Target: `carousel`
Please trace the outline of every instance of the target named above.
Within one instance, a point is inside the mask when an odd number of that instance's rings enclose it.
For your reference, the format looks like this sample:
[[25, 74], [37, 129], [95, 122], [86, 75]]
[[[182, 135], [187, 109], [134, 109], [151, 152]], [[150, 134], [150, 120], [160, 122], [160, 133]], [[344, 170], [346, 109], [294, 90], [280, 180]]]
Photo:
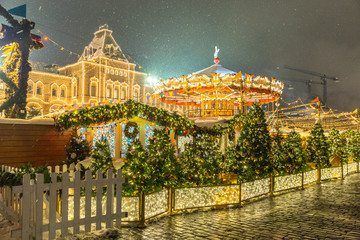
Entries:
[[219, 64], [220, 60], [218, 57], [219, 49], [215, 46], [214, 61], [215, 64], [205, 69], [190, 74], [163, 80], [156, 84], [154, 93], [160, 102], [165, 104], [176, 105], [185, 107], [185, 116], [192, 118], [212, 119], [217, 118], [229, 118], [240, 112], [245, 112], [246, 106], [250, 106], [254, 103], [264, 104], [274, 102], [278, 100], [282, 93], [284, 84], [276, 79], [262, 76], [257, 76], [240, 72], [236, 72], [226, 68]]

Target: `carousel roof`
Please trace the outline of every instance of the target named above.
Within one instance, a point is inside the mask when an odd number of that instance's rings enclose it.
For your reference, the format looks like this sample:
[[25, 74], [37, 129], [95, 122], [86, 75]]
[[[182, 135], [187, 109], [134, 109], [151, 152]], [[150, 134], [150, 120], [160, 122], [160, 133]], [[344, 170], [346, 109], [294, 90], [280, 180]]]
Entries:
[[221, 65], [217, 63], [209, 67], [193, 73], [188, 75], [190, 77], [194, 75], [205, 75], [209, 77], [213, 76], [210, 74], [220, 74], [220, 77], [222, 77], [226, 75], [227, 74], [237, 74], [237, 72], [236, 72], [224, 67]]
[[154, 95], [162, 102], [175, 105], [200, 106], [202, 100], [233, 100], [236, 107], [241, 101], [249, 105], [255, 102], [266, 103], [276, 101], [281, 95], [283, 88], [283, 83], [275, 79], [262, 76], [258, 76], [236, 72], [226, 68], [219, 64], [220, 60], [217, 56], [219, 49], [215, 48], [214, 60], [215, 64], [207, 68], [188, 75], [183, 75], [177, 78], [176, 77], [160, 81], [155, 87]]

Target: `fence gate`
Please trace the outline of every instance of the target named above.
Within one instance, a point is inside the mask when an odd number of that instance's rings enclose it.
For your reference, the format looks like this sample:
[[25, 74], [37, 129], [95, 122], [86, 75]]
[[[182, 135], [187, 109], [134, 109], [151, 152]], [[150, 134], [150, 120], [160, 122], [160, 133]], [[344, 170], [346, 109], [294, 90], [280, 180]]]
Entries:
[[74, 235], [81, 231], [90, 232], [92, 229], [92, 224], [99, 231], [102, 227], [111, 228], [116, 220], [116, 226], [120, 227], [121, 223], [121, 219], [125, 214], [121, 213], [122, 191], [122, 183], [124, 182], [121, 169], [118, 169], [116, 175], [110, 170], [105, 174], [99, 170], [96, 174], [96, 178], [92, 178], [92, 172], [89, 170], [85, 172], [85, 179], [81, 180], [81, 174], [78, 170], [69, 176], [68, 172], [50, 174], [51, 179], [49, 183], [44, 183], [44, 174], [36, 174], [36, 181], [31, 180], [29, 174], [23, 175], [23, 185], [14, 187], [12, 193], [13, 199], [20, 205], [16, 207], [21, 211], [20, 224], [21, 228], [12, 232], [12, 237], [20, 237], [24, 240], [45, 238], [50, 239], [55, 239], [60, 232], [62, 237], [68, 235], [70, 230]]

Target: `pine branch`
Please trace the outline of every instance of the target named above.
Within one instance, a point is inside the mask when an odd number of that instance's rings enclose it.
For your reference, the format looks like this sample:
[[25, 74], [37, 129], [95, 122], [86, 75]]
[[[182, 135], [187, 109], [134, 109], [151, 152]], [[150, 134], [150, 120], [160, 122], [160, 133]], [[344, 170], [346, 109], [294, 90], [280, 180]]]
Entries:
[[16, 91], [18, 90], [18, 88], [15, 83], [8, 78], [5, 73], [0, 71], [0, 79], [10, 88]]

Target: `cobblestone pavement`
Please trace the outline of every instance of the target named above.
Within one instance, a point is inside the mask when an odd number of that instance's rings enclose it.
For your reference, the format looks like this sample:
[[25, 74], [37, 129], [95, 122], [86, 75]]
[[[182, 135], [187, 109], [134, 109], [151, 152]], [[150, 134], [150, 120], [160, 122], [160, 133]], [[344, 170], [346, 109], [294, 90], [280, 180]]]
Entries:
[[149, 223], [145, 229], [127, 228], [121, 228], [121, 239], [360, 239], [360, 174], [348, 175], [345, 180], [324, 182], [320, 185], [312, 185], [304, 190], [293, 191], [288, 193], [244, 204], [243, 208], [236, 208], [202, 212], [187, 213], [159, 219], [158, 221]]

